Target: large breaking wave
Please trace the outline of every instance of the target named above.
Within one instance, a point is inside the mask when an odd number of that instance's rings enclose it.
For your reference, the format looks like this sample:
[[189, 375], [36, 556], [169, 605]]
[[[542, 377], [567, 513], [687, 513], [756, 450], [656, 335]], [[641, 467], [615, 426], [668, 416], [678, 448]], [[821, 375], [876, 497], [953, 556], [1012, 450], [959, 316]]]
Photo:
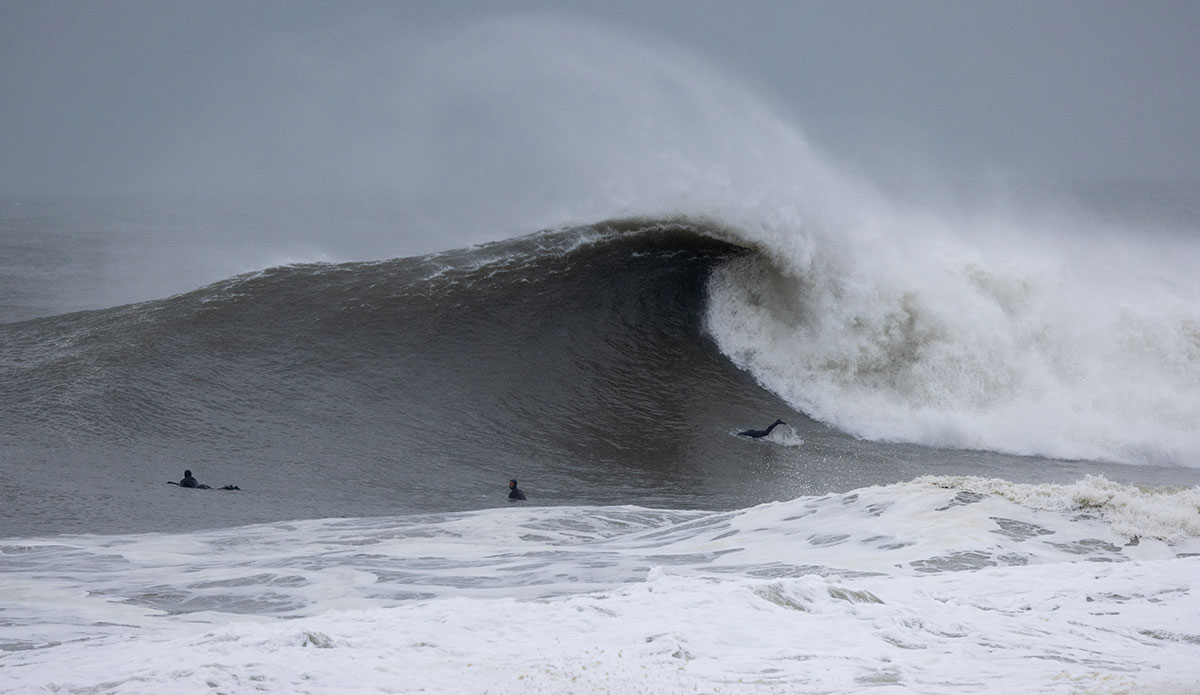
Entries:
[[784, 407], [732, 366], [741, 367], [794, 409], [857, 437], [1063, 458], [1194, 465], [1200, 447], [1200, 291], [1181, 269], [1079, 244], [1030, 247], [994, 235], [973, 245], [942, 228], [902, 237], [848, 227], [839, 234], [792, 234], [784, 243], [760, 231], [689, 220], [629, 220], [548, 232], [454, 252], [384, 262], [286, 266], [244, 275], [169, 299], [4, 326], [3, 376], [9, 429], [55, 439], [88, 436], [112, 441], [197, 439], [253, 460], [263, 448], [373, 457], [392, 449], [420, 458], [483, 456], [617, 459], [660, 458], [666, 443], [702, 439]]

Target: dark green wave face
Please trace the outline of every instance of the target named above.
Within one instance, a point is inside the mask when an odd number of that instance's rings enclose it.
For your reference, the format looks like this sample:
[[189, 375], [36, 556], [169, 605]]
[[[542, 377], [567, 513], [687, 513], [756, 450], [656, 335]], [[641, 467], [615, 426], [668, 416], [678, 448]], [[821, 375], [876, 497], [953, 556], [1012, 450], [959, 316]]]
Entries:
[[222, 518], [190, 518], [183, 523], [218, 525], [273, 518], [381, 514], [474, 508], [506, 500], [508, 478], [518, 478], [533, 502], [555, 504], [594, 502], [725, 507], [763, 494], [734, 463], [778, 453], [741, 442], [730, 432], [780, 416], [803, 420], [723, 357], [702, 329], [709, 269], [744, 250], [713, 237], [717, 231], [679, 222], [630, 221], [542, 234], [446, 254], [376, 263], [288, 266], [230, 279], [171, 299], [4, 325], [0, 373], [9, 468], [27, 489], [60, 488], [64, 469], [72, 486], [94, 486], [119, 501], [137, 498], [135, 515], [101, 506], [53, 527], [163, 528], [181, 523], [158, 487], [192, 469], [203, 485], [239, 484], [244, 508], [220, 499]]

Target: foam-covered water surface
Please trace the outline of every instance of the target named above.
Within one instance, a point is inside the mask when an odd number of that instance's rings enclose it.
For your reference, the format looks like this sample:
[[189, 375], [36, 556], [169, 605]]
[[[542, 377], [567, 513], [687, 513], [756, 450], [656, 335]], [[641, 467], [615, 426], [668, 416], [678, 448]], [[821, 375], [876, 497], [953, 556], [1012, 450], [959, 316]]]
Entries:
[[1073, 686], [1093, 692], [1184, 692], [1200, 675], [1192, 665], [1200, 640], [1191, 619], [1200, 606], [1192, 581], [1200, 567], [1200, 499], [1194, 489], [1145, 490], [1094, 478], [1072, 485], [1019, 485], [993, 479], [928, 477], [905, 483], [713, 513], [618, 507], [512, 508], [430, 516], [304, 521], [198, 533], [10, 539], [0, 547], [0, 642], [4, 650], [0, 681], [9, 692], [147, 692], [166, 686], [180, 692], [258, 687], [306, 692], [463, 690], [577, 692], [659, 692], [697, 688], [721, 692], [843, 691], [863, 684], [926, 692], [1001, 692], [1016, 685], [1029, 692], [1058, 692]]

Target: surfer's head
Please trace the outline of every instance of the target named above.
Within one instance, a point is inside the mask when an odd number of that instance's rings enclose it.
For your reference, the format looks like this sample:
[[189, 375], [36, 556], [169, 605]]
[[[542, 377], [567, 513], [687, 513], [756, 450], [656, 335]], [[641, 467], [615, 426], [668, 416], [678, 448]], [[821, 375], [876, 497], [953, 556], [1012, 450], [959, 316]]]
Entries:
[[509, 488], [514, 490], [517, 486], [518, 481], [515, 479], [510, 479], [509, 484]]
[[184, 477], [192, 477], [192, 472], [189, 470], [185, 470], [184, 475]]

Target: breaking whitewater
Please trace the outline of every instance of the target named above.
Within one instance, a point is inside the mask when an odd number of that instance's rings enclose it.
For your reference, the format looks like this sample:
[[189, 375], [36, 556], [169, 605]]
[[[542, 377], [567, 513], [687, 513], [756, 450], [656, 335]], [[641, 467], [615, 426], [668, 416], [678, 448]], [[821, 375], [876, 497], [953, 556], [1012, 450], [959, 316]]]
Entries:
[[64, 537], [4, 542], [0, 598], [4, 692], [139, 693], [183, 692], [406, 693], [673, 693], [982, 692], [1193, 693], [1199, 680], [1196, 578], [1200, 563], [1197, 489], [1146, 491], [1093, 478], [1069, 485], [1021, 485], [975, 478], [928, 477], [913, 481], [716, 513], [620, 507], [521, 507], [452, 514], [366, 519], [297, 521], [194, 533]]

